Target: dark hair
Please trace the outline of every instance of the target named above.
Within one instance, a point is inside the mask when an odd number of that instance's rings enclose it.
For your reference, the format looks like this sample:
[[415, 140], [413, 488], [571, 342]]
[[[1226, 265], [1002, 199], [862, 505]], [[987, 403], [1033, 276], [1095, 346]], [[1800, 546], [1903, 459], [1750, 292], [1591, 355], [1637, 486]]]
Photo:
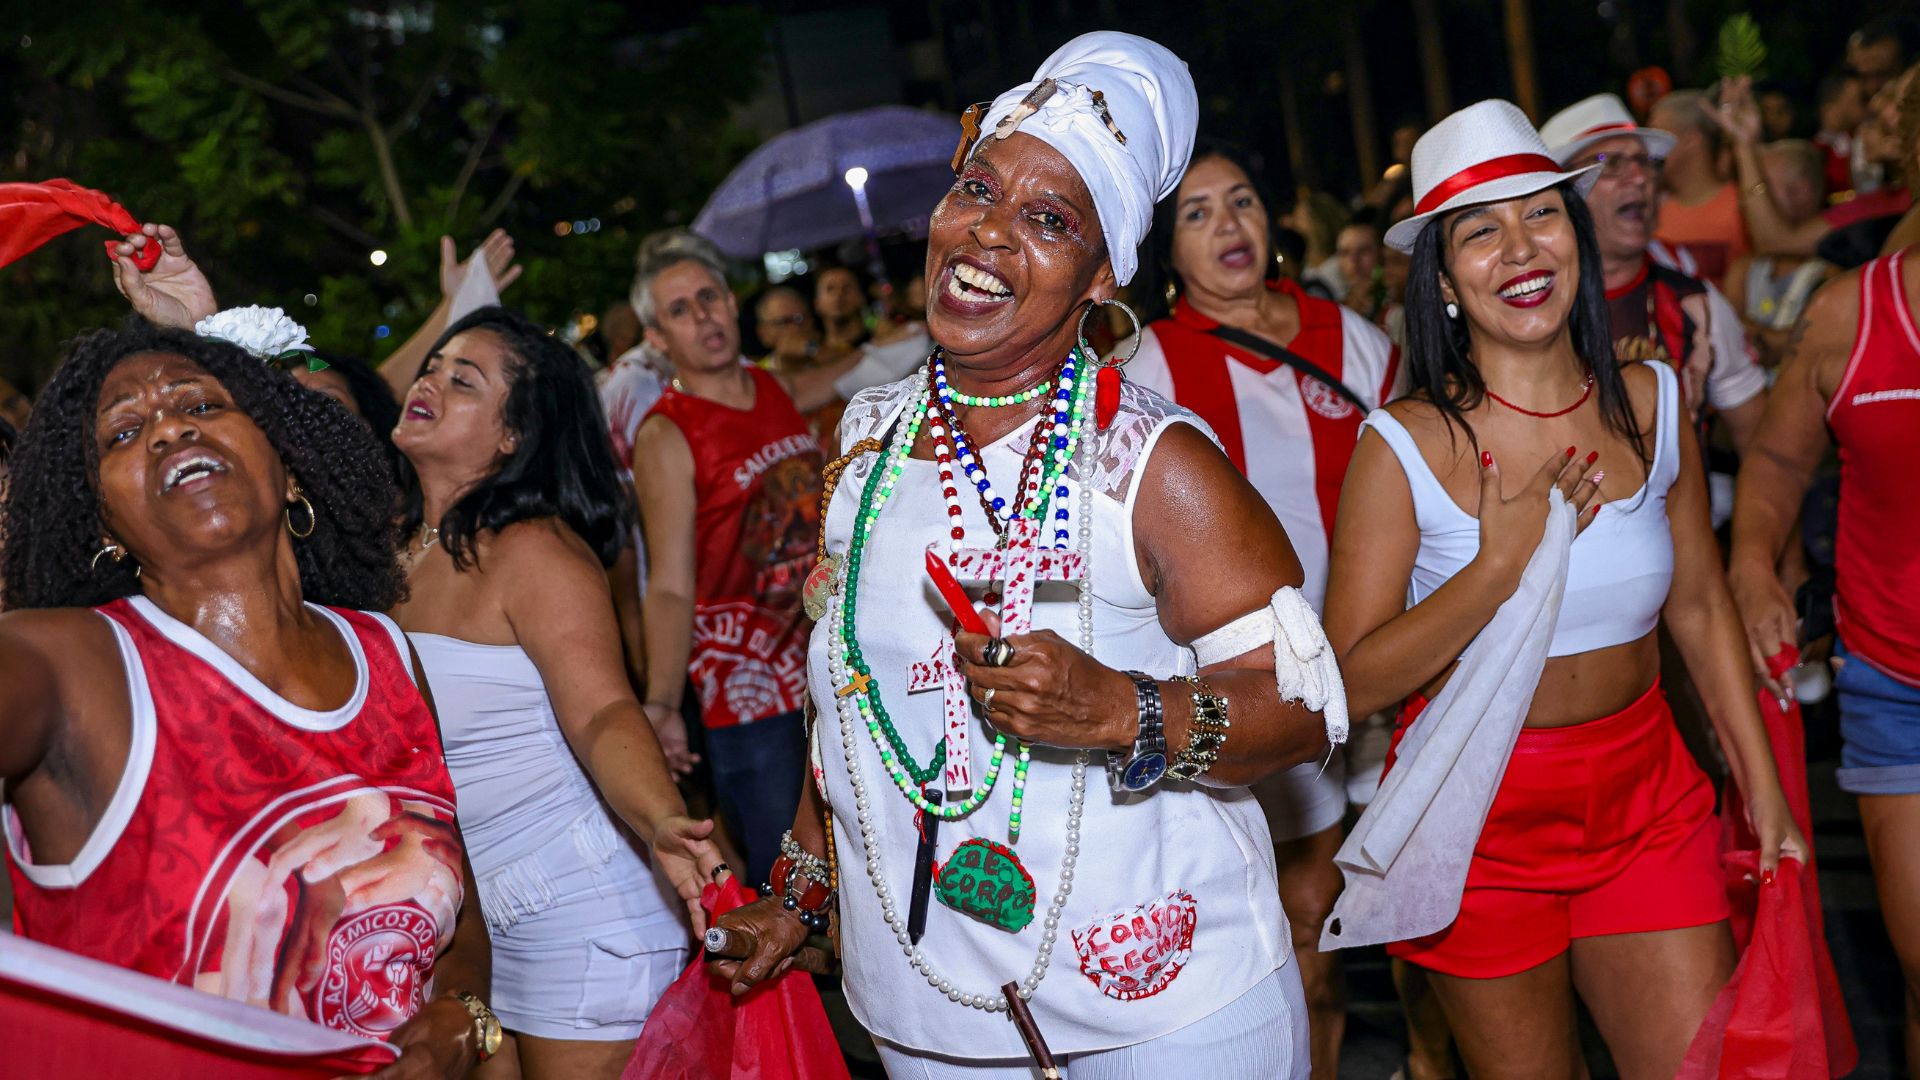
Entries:
[[1820, 79], [1816, 89], [1816, 107], [1824, 107], [1839, 97], [1846, 89], [1849, 84], [1857, 81], [1858, 76], [1846, 70], [1838, 70], [1827, 74]]
[[126, 357], [143, 352], [179, 354], [217, 380], [266, 437], [313, 507], [314, 533], [293, 543], [304, 598], [320, 604], [377, 611], [393, 608], [406, 594], [391, 512], [396, 491], [388, 461], [364, 426], [330, 397], [302, 387], [289, 376], [228, 343], [154, 325], [135, 317], [122, 329], [101, 329], [79, 336], [45, 390], [17, 447], [5, 504], [0, 510], [0, 595], [7, 609], [95, 606], [138, 591], [134, 561], [91, 563], [104, 533], [97, 479], [99, 455], [94, 433], [101, 389], [109, 373]]
[[1862, 25], [1854, 34], [1861, 46], [1872, 46], [1891, 39], [1900, 48], [1899, 65], [1903, 67], [1916, 52], [1920, 52], [1920, 20], [1908, 13], [1896, 12], [1875, 17]]
[[0, 416], [0, 461], [4, 461], [10, 454], [16, 441], [17, 433], [11, 424], [4, 418]]
[[[1169, 316], [1171, 305], [1166, 296], [1170, 284], [1174, 290], [1185, 288], [1171, 260], [1179, 197], [1177, 184], [1174, 194], [1156, 204], [1152, 226], [1141, 248], [1138, 270], [1129, 288], [1144, 323]], [[1218, 158], [1243, 171], [1267, 212], [1269, 227], [1261, 257], [1265, 259], [1265, 278], [1271, 281], [1280, 275], [1272, 255], [1281, 248], [1277, 231], [1280, 218], [1288, 208], [1277, 200], [1266, 181], [1262, 158], [1235, 143], [1207, 136], [1198, 141], [1189, 161], [1188, 172], [1201, 161]]]
[[399, 421], [401, 408], [388, 384], [373, 366], [361, 357], [322, 352], [317, 354], [330, 368], [339, 372], [344, 379], [362, 418], [380, 442], [392, 453], [391, 432]]
[[[496, 305], [475, 310], [447, 328], [433, 346], [429, 361], [457, 334], [480, 329], [497, 336], [511, 358], [507, 373], [508, 388], [502, 407], [504, 426], [518, 437], [517, 446], [498, 468], [457, 500], [439, 521], [440, 538], [459, 569], [470, 567], [476, 559], [475, 544], [481, 532], [497, 532], [519, 521], [556, 516], [582, 538], [606, 565], [612, 565], [621, 547], [627, 502], [611, 446], [607, 422], [587, 365], [568, 346], [522, 315]], [[402, 459], [403, 527], [409, 534], [421, 526], [424, 510], [418, 477], [411, 464]]]
[[[1470, 335], [1465, 319], [1448, 318], [1440, 282], [1447, 273], [1443, 251], [1445, 226], [1452, 214], [1432, 217], [1418, 234], [1411, 256], [1405, 303], [1410, 394], [1430, 401], [1450, 426], [1458, 426], [1477, 450], [1479, 443], [1463, 414], [1483, 402], [1486, 384], [1470, 356]], [[1569, 322], [1573, 347], [1592, 372], [1599, 407], [1606, 427], [1628, 440], [1644, 464], [1650, 460], [1613, 348], [1603, 272], [1592, 219], [1582, 196], [1567, 182], [1555, 188], [1562, 194], [1576, 239], [1580, 279]]]

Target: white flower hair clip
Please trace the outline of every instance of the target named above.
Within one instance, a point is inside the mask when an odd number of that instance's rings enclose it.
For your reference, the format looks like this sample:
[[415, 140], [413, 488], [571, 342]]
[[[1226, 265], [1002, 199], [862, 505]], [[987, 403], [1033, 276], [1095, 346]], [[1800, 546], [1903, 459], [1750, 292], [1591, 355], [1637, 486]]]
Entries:
[[224, 310], [200, 320], [193, 329], [198, 336], [229, 342], [269, 364], [283, 367], [291, 360], [304, 360], [309, 371], [322, 371], [329, 365], [314, 354], [314, 349], [307, 341], [307, 330], [279, 308], [251, 305]]

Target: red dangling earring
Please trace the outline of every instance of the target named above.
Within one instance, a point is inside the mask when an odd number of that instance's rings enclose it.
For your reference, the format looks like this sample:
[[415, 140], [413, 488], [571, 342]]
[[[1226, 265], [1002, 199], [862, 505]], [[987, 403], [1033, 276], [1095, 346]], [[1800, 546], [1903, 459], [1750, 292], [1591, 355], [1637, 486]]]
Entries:
[[1108, 429], [1118, 410], [1122, 377], [1117, 365], [1101, 365], [1096, 376], [1095, 399], [1095, 416], [1097, 430], [1104, 431]]
[[[1095, 382], [1095, 410], [1096, 430], [1104, 432], [1111, 426], [1119, 408], [1123, 376], [1121, 370], [1138, 351], [1142, 327], [1136, 313], [1127, 305], [1117, 300], [1109, 299], [1091, 302], [1081, 317], [1077, 333], [1077, 339], [1084, 358], [1098, 366]], [[1095, 352], [1085, 338], [1086, 317], [1099, 307], [1111, 304], [1125, 312], [1134, 326], [1133, 347], [1125, 357], [1114, 357], [1107, 363], [1099, 364]]]

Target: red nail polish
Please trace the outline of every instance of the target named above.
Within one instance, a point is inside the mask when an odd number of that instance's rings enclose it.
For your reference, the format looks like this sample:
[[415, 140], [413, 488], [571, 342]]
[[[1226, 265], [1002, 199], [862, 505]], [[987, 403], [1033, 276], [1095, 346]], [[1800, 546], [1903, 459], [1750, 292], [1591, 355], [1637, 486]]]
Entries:
[[1593, 464], [1598, 459], [1598, 452], [1594, 451], [1589, 454], [1586, 460], [1589, 465]]
[[1762, 870], [1761, 879], [1762, 885], [1769, 885], [1774, 881], [1775, 873], [1772, 869]]
[[1483, 468], [1490, 468], [1493, 464], [1493, 457], [1489, 451], [1483, 451], [1481, 454], [1481, 464]]
[[1566, 457], [1570, 459], [1575, 456], [1576, 448], [1571, 446], [1566, 449]]

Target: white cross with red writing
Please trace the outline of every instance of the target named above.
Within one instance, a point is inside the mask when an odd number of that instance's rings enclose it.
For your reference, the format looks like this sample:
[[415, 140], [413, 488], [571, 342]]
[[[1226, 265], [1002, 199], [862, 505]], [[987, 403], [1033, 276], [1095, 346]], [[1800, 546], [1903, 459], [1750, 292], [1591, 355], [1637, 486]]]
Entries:
[[1023, 517], [1010, 520], [1003, 546], [992, 548], [965, 548], [953, 553], [948, 560], [959, 580], [999, 582], [1003, 598], [1000, 613], [1002, 637], [1030, 631], [1036, 584], [1041, 581], [1083, 581], [1086, 571], [1084, 556], [1076, 550], [1038, 546], [1039, 521]]
[[957, 669], [951, 635], [942, 635], [939, 645], [929, 660], [914, 662], [910, 667], [907, 690], [909, 694], [936, 689], [943, 691], [945, 744], [946, 748], [944, 779], [946, 790], [950, 792], [970, 791], [973, 786], [970, 752], [969, 733], [972, 716], [964, 682]]

